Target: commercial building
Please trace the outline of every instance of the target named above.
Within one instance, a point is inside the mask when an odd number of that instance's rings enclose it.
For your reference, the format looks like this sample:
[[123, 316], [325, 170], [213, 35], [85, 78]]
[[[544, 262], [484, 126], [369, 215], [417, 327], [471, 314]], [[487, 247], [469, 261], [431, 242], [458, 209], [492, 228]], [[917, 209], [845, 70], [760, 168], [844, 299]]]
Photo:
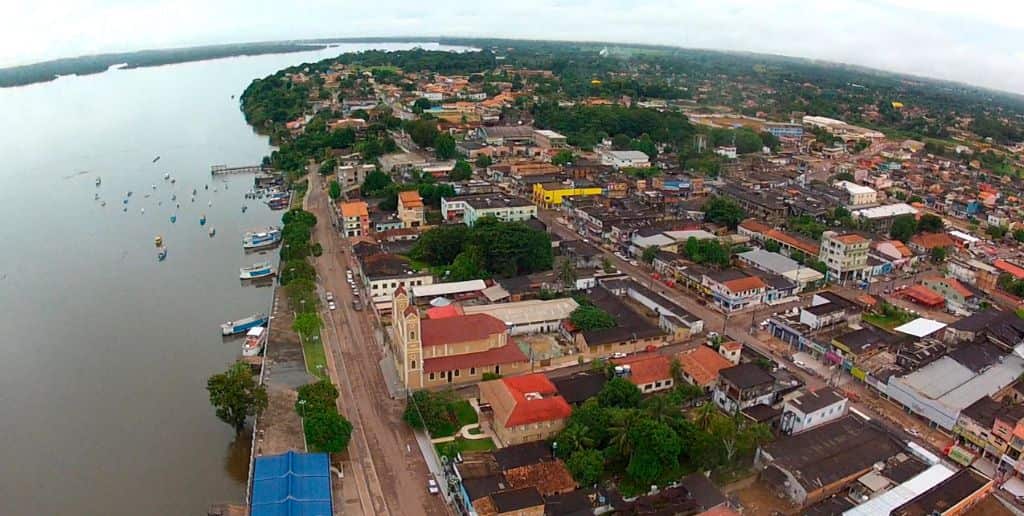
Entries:
[[537, 215], [537, 207], [527, 200], [498, 194], [477, 194], [442, 198], [441, 205], [442, 218], [449, 222], [462, 222], [471, 227], [480, 219], [487, 216], [492, 216], [502, 221], [512, 222], [529, 220]]
[[785, 138], [800, 139], [803, 137], [804, 131], [802, 124], [790, 123], [783, 123], [769, 122], [764, 125], [765, 130], [779, 139]]
[[778, 253], [771, 252], [758, 248], [737, 255], [741, 262], [760, 270], [781, 276], [797, 284], [798, 288], [803, 291], [808, 285], [816, 285], [824, 279], [825, 275], [812, 268], [804, 266], [793, 260]]
[[644, 168], [650, 166], [649, 156], [641, 151], [629, 150], [605, 150], [600, 152], [602, 164], [611, 166], [616, 168], [633, 167], [639, 167]]
[[731, 414], [755, 405], [770, 405], [774, 401], [775, 393], [775, 378], [759, 366], [753, 363], [743, 363], [719, 371], [719, 377], [712, 393], [712, 399], [721, 409]]
[[567, 143], [567, 138], [563, 135], [551, 130], [535, 130], [533, 133], [533, 139], [535, 144], [539, 147], [547, 149], [565, 147]]
[[868, 253], [871, 241], [863, 236], [852, 233], [841, 235], [831, 231], [826, 231], [822, 236], [820, 260], [827, 265], [826, 280], [843, 284], [849, 281], [858, 281], [870, 279], [872, 269], [867, 264]]
[[603, 188], [583, 183], [569, 182], [565, 183], [557, 182], [549, 182], [547, 183], [537, 183], [533, 185], [533, 193], [532, 197], [535, 205], [549, 209], [562, 205], [564, 198], [572, 196], [593, 196], [602, 194]]
[[784, 433], [795, 434], [840, 418], [847, 414], [848, 404], [848, 399], [833, 388], [824, 388], [817, 391], [806, 392], [792, 399], [785, 402], [781, 419], [781, 428]]
[[372, 255], [358, 256], [365, 287], [368, 291], [375, 306], [380, 312], [388, 312], [391, 308], [392, 294], [398, 287], [409, 288], [419, 285], [428, 285], [434, 283], [433, 275], [427, 271], [417, 271], [413, 269], [408, 258], [398, 255], [387, 253], [377, 253]]
[[836, 183], [835, 186], [841, 190], [845, 191], [849, 197], [847, 206], [860, 208], [869, 205], [874, 205], [877, 201], [877, 192], [872, 188], [844, 180]]
[[255, 457], [253, 468], [251, 510], [249, 514], [253, 516], [278, 516], [284, 514], [319, 514], [328, 515], [333, 513], [330, 462], [327, 453], [303, 453], [289, 451], [283, 454]]
[[579, 305], [571, 298], [561, 298], [550, 300], [532, 300], [504, 303], [467, 306], [461, 308], [464, 314], [487, 314], [503, 322], [512, 336], [527, 334], [555, 332], [563, 320], [568, 319], [571, 314]]
[[399, 288], [394, 291], [392, 314], [392, 337], [395, 365], [406, 388], [411, 389], [478, 382], [485, 372], [500, 375], [521, 373], [529, 367], [529, 359], [509, 337], [504, 323], [487, 314], [474, 314], [435, 319], [423, 319], [404, 288]]
[[762, 279], [748, 274], [737, 269], [727, 269], [722, 271], [716, 271], [703, 275], [702, 284], [711, 294], [713, 303], [727, 313], [738, 311], [751, 306], [760, 305], [766, 290], [766, 286]]

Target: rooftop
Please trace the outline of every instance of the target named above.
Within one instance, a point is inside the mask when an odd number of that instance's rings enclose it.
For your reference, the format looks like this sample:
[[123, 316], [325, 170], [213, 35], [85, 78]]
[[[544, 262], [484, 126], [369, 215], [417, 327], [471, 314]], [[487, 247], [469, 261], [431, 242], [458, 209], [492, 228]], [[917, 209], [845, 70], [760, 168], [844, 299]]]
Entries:
[[527, 362], [528, 358], [515, 343], [510, 343], [504, 346], [477, 353], [468, 353], [436, 358], [427, 358], [423, 360], [423, 369], [425, 373], [449, 371], [474, 367], [492, 366], [496, 364], [505, 364], [521, 362]]
[[512, 512], [538, 506], [544, 506], [544, 501], [538, 490], [534, 487], [523, 488], [505, 491], [492, 494], [490, 497], [499, 514]]
[[918, 318], [895, 328], [894, 331], [914, 336], [920, 338], [930, 335], [941, 330], [947, 326], [946, 324], [938, 321], [925, 318]]
[[343, 217], [368, 217], [368, 212], [367, 203], [362, 201], [356, 201], [354, 202], [346, 202], [340, 204], [341, 212]]
[[796, 408], [806, 415], [812, 413], [840, 402], [847, 398], [834, 389], [830, 388], [823, 388], [816, 391], [806, 392], [791, 400], [788, 403]]
[[542, 374], [537, 373], [521, 376], [505, 378], [493, 381], [503, 383], [508, 393], [513, 398], [514, 406], [503, 425], [508, 428], [544, 421], [558, 420], [567, 418], [571, 413], [571, 408], [548, 378]]
[[698, 386], [706, 386], [717, 380], [719, 372], [723, 369], [731, 367], [734, 365], [713, 349], [704, 345], [682, 352], [678, 356], [682, 370], [691, 377]]
[[428, 319], [421, 321], [421, 341], [424, 346], [432, 346], [483, 340], [487, 339], [492, 335], [507, 332], [506, 327], [503, 322], [487, 314], [470, 314], [461, 316], [438, 319]]
[[488, 314], [500, 320], [509, 325], [521, 325], [547, 321], [566, 319], [579, 305], [573, 298], [559, 298], [550, 300], [530, 300], [515, 302], [469, 306], [462, 308], [466, 314]]
[[423, 202], [420, 194], [416, 191], [403, 191], [399, 193], [399, 203], [406, 208], [410, 208], [423, 207]]
[[989, 484], [992, 480], [971, 469], [961, 469], [953, 475], [893, 510], [890, 514], [894, 516], [929, 516], [936, 513], [943, 514], [977, 491]]
[[630, 365], [630, 373], [627, 378], [630, 382], [640, 386], [656, 382], [660, 380], [671, 379], [671, 375], [670, 371], [671, 363], [668, 357], [658, 354], [642, 354], [625, 358], [612, 360], [612, 363], [619, 365]]
[[731, 367], [725, 368], [719, 371], [719, 376], [740, 389], [745, 389], [755, 387], [761, 385], [774, 383], [774, 378], [769, 373], [759, 366], [753, 363], [743, 363]]
[[555, 385], [558, 391], [568, 403], [573, 404], [581, 403], [597, 395], [608, 380], [603, 372], [597, 371], [583, 371], [567, 377], [555, 378], [551, 380]]
[[919, 210], [905, 203], [894, 204], [863, 209], [854, 211], [853, 215], [857, 217], [861, 217], [869, 219], [877, 219], [893, 217], [900, 215], [911, 214], [916, 214]]

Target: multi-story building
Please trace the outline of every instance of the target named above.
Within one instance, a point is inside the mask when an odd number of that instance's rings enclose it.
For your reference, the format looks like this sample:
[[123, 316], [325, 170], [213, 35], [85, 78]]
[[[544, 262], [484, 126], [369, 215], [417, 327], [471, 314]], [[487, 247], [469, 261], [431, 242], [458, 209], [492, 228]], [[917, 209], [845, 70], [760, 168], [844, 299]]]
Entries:
[[341, 226], [341, 232], [343, 236], [350, 237], [356, 237], [368, 235], [370, 232], [369, 216], [367, 203], [362, 201], [355, 201], [353, 202], [344, 202], [340, 204]]
[[565, 197], [576, 196], [589, 196], [602, 195], [603, 188], [582, 182], [578, 182], [560, 183], [556, 182], [554, 183], [538, 183], [533, 185], [533, 201], [535, 205], [549, 209], [561, 205]]
[[633, 167], [646, 167], [650, 166], [649, 156], [641, 151], [627, 150], [620, 151], [614, 150], [601, 151], [601, 160], [602, 164], [612, 166], [616, 168]]
[[492, 427], [495, 434], [504, 446], [508, 446], [553, 438], [563, 429], [572, 410], [569, 404], [560, 394], [554, 384], [543, 374], [538, 373], [520, 376], [504, 378], [479, 383], [480, 400], [491, 407]]
[[769, 122], [764, 125], [766, 131], [778, 138], [788, 138], [799, 139], [803, 137], [804, 130], [801, 124], [791, 123], [783, 123]]
[[359, 260], [364, 286], [376, 308], [382, 312], [387, 312], [391, 309], [392, 293], [398, 288], [409, 288], [420, 285], [429, 285], [434, 283], [434, 279], [430, 271], [415, 271], [412, 267], [408, 258], [398, 255], [386, 253], [378, 253], [365, 256], [359, 256]]
[[349, 164], [343, 165], [339, 164], [336, 171], [339, 183], [343, 191], [350, 191], [359, 188], [365, 180], [366, 176], [371, 172], [375, 170], [375, 166], [368, 164]]
[[731, 414], [755, 405], [769, 405], [774, 401], [775, 393], [775, 378], [755, 363], [743, 363], [719, 371], [718, 380], [713, 390], [712, 399], [723, 410]]
[[480, 219], [487, 216], [492, 216], [502, 221], [526, 221], [536, 216], [538, 208], [527, 200], [496, 194], [477, 194], [442, 198], [441, 205], [441, 213], [445, 221], [452, 222], [462, 222], [471, 227]]
[[414, 389], [477, 382], [487, 373], [499, 375], [522, 373], [529, 368], [530, 360], [508, 336], [507, 328], [503, 322], [487, 314], [460, 315], [438, 319], [423, 319], [418, 309], [410, 301], [410, 297], [405, 288], [399, 287], [393, 291], [392, 312], [392, 330], [393, 355], [400, 378], [407, 389]]
[[866, 280], [870, 277], [872, 268], [866, 264], [871, 240], [854, 233], [840, 235], [831, 231], [826, 231], [822, 236], [822, 243], [819, 258], [827, 266], [826, 279], [833, 282], [844, 283], [849, 281]]
[[838, 188], [846, 192], [848, 196], [848, 207], [860, 208], [875, 204], [877, 203], [877, 192], [872, 188], [848, 181], [839, 181], [834, 185]]
[[533, 133], [533, 140], [537, 146], [545, 149], [565, 147], [567, 143], [567, 138], [563, 135], [551, 130], [535, 130]]
[[711, 293], [713, 303], [725, 312], [729, 313], [743, 309], [747, 307], [761, 304], [767, 287], [761, 278], [747, 274], [737, 269], [728, 269], [726, 270], [703, 275], [702, 286]]
[[848, 399], [832, 388], [819, 389], [821, 390], [807, 392], [785, 402], [781, 419], [782, 432], [794, 434], [840, 418], [846, 415], [848, 407]]
[[403, 223], [403, 227], [421, 227], [425, 222], [424, 204], [422, 199], [418, 192], [414, 191], [404, 191], [399, 193], [398, 198], [398, 217]]

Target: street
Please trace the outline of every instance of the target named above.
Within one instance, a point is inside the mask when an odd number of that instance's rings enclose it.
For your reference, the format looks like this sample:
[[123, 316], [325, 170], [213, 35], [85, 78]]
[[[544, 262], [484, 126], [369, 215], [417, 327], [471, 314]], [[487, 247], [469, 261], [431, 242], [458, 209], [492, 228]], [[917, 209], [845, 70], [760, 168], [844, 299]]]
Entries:
[[316, 215], [318, 222], [313, 240], [323, 245], [323, 256], [314, 260], [322, 289], [335, 293], [338, 308], [334, 311], [324, 310], [324, 338], [329, 371], [332, 381], [339, 389], [339, 409], [354, 424], [353, 438], [347, 449], [351, 459], [343, 479], [344, 489], [345, 499], [336, 499], [337, 514], [395, 515], [416, 514], [446, 515], [450, 512], [439, 496], [431, 496], [426, 489], [429, 473], [413, 432], [401, 419], [405, 402], [391, 399], [379, 364], [383, 357], [369, 309], [357, 312], [352, 306], [353, 295], [346, 281], [345, 272], [351, 260], [349, 244], [332, 228], [329, 199], [324, 188], [324, 179], [317, 174], [311, 174], [309, 191], [305, 203], [306, 209]]

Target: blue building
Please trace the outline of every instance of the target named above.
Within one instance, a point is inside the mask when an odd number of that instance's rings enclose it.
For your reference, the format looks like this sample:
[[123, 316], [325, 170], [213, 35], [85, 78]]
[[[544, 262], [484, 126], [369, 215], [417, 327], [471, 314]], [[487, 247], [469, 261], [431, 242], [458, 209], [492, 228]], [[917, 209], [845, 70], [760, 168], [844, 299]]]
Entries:
[[288, 516], [292, 515], [315, 516], [333, 516], [333, 508], [328, 454], [324, 453], [301, 453], [289, 450], [286, 454], [257, 457], [254, 466], [250, 516]]
[[765, 126], [765, 130], [778, 138], [791, 138], [798, 139], [802, 138], [804, 131], [802, 124], [786, 123], [767, 123]]

